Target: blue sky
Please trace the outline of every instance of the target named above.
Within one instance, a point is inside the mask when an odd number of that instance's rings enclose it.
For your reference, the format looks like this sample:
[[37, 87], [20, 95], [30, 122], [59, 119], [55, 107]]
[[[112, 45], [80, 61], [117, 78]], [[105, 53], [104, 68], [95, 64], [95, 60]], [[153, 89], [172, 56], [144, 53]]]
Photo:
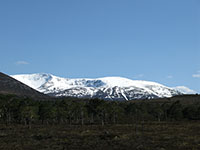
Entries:
[[37, 73], [41, 72], [50, 73], [58, 76], [72, 78], [83, 77], [87, 77], [91, 78], [109, 76], [120, 76], [132, 79], [147, 80], [158, 82], [165, 85], [173, 87], [174, 86], [183, 85], [200, 92], [200, 0], [83, 0], [17, 0], [0, 1], [0, 71], [8, 74]]

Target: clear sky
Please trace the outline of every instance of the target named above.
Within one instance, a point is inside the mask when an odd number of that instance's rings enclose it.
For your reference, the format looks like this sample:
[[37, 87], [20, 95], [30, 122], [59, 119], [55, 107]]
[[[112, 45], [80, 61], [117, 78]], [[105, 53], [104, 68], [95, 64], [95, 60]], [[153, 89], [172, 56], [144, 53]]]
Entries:
[[39, 73], [41, 72], [50, 73], [58, 76], [72, 78], [87, 77], [91, 78], [109, 76], [120, 76], [134, 79], [154, 81], [171, 87], [181, 85], [183, 85], [200, 92], [200, 0], [0, 0], [0, 71], [11, 75], [25, 73]]

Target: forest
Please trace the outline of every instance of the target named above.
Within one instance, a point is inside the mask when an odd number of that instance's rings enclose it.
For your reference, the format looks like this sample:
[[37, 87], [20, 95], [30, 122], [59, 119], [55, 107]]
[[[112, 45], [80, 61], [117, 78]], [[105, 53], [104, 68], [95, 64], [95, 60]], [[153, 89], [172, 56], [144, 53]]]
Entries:
[[[200, 149], [200, 129], [200, 100], [199, 95], [178, 96], [171, 98], [148, 100], [116, 101], [108, 101], [97, 99], [60, 98], [56, 98], [53, 100], [36, 100], [26, 97], [21, 97], [13, 95], [0, 95], [0, 149], [27, 149], [27, 147], [34, 149], [38, 149], [38, 146], [43, 146], [43, 149], [93, 149], [94, 144], [99, 145], [99, 149], [106, 147], [109, 149], [128, 149], [132, 148], [139, 149], [153, 149], [157, 148], [162, 150], [169, 149], [191, 149], [191, 145], [195, 149]], [[48, 141], [52, 144], [45, 147], [42, 143]], [[171, 144], [171, 148], [166, 145]], [[59, 142], [60, 146], [56, 148]], [[179, 133], [181, 136], [176, 137]], [[166, 137], [166, 141], [162, 139]], [[176, 145], [178, 141], [179, 145]]]
[[0, 123], [11, 124], [13, 123], [18, 124], [28, 125], [35, 124], [55, 124], [78, 125], [86, 125], [93, 124], [97, 125], [114, 124], [131, 124], [140, 121], [169, 121], [192, 120], [200, 120], [200, 101], [195, 102], [191, 104], [184, 104], [181, 97], [177, 100], [169, 100], [171, 99], [157, 101], [151, 100], [141, 100], [125, 102], [123, 101], [108, 101], [96, 99], [88, 99], [66, 98], [61, 98], [54, 100], [46, 101], [39, 101], [33, 100], [29, 98], [22, 98], [12, 95], [0, 95]]

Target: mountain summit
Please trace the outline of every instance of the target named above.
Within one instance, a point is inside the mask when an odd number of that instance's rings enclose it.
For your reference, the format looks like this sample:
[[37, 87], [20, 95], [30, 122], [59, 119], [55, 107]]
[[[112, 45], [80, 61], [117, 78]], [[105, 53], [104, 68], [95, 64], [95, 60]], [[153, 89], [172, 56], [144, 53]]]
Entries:
[[86, 78], [71, 79], [58, 77], [50, 74], [40, 73], [36, 74], [32, 74], [14, 75], [12, 77], [40, 92], [53, 96], [59, 97], [63, 96], [67, 96], [83, 98], [99, 98], [107, 100], [120, 100], [143, 99], [149, 99], [156, 98], [169, 97], [181, 94], [178, 90], [171, 88], [165, 86], [158, 83], [148, 81], [132, 80], [126, 78], [118, 77], [108, 77], [92, 79]]

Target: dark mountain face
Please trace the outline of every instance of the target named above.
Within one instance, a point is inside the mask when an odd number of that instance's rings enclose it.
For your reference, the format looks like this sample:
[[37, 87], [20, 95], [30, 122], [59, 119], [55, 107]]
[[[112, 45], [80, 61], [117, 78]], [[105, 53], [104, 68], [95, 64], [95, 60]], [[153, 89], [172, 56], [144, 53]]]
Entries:
[[28, 97], [39, 100], [46, 99], [50, 97], [37, 91], [22, 83], [9, 76], [5, 74], [0, 72], [0, 94], [13, 94], [19, 96]]

